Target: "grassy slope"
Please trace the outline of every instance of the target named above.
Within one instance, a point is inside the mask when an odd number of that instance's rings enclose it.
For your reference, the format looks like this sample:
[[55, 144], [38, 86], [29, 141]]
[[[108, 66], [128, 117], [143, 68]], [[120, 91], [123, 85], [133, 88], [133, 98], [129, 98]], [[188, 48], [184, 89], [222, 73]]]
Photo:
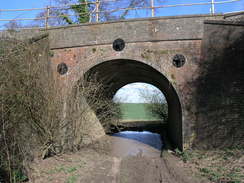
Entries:
[[151, 104], [143, 103], [121, 103], [120, 106], [121, 111], [122, 115], [122, 120], [127, 120], [125, 121], [134, 120], [160, 120], [160, 118], [156, 116], [153, 116], [151, 112], [148, 109], [147, 111], [147, 106]]
[[218, 183], [244, 183], [244, 167], [243, 165], [244, 161], [243, 148], [237, 148], [229, 149], [227, 148], [222, 150], [217, 149], [213, 150], [187, 150], [183, 152], [177, 151], [176, 150], [176, 154], [181, 157], [184, 163], [184, 166], [190, 168], [192, 171], [192, 175], [197, 177], [202, 176], [207, 177], [211, 182]]

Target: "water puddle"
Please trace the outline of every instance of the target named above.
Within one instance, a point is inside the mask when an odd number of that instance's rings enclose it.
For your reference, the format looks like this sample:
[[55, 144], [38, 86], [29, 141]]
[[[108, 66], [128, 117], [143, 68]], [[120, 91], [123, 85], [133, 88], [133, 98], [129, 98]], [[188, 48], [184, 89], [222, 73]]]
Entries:
[[129, 131], [123, 131], [125, 132], [120, 132], [112, 135], [112, 153], [113, 155], [122, 157], [139, 155], [140, 156], [156, 157], [160, 156], [161, 151], [163, 144], [160, 135], [158, 134], [145, 131], [141, 132]]

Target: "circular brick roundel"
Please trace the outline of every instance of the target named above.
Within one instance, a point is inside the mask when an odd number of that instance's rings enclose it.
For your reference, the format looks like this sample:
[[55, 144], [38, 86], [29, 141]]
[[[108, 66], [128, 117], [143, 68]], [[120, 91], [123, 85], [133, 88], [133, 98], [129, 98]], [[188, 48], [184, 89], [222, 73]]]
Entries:
[[61, 75], [63, 75], [67, 73], [68, 71], [68, 67], [65, 63], [62, 63], [58, 64], [57, 68], [57, 72]]
[[183, 66], [185, 64], [186, 60], [185, 56], [184, 56], [181, 54], [176, 54], [173, 58], [173, 65], [178, 68]]
[[116, 51], [121, 51], [125, 48], [125, 44], [124, 40], [119, 38], [120, 39], [116, 39], [113, 43], [113, 49]]

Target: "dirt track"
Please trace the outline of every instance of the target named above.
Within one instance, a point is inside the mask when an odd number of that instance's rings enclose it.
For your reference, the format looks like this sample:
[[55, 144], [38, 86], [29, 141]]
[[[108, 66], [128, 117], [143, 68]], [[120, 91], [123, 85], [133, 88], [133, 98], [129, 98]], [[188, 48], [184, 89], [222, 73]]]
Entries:
[[[32, 167], [31, 179], [30, 182], [41, 183], [45, 183], [49, 182], [54, 183], [118, 183], [194, 183], [199, 181], [190, 177], [182, 168], [175, 157], [166, 152], [160, 158], [160, 151], [143, 144], [136, 142], [132, 146], [136, 147], [138, 151], [134, 151], [132, 155], [119, 154], [113, 151], [113, 140], [117, 141], [117, 138], [111, 137], [107, 137], [102, 141], [73, 154], [66, 154], [58, 157], [50, 158], [43, 160], [36, 160]], [[121, 143], [127, 144], [131, 140], [123, 139]]]

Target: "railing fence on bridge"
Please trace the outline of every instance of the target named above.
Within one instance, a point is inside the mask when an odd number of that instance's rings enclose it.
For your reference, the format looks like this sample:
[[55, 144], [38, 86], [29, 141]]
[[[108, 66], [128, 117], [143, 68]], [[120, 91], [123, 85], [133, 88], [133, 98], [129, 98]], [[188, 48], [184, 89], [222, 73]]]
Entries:
[[[210, 14], [213, 15], [215, 14], [215, 5], [222, 4], [233, 3], [241, 0], [223, 0], [221, 1], [209, 0], [206, 2], [201, 2], [185, 4], [156, 4], [154, 0], [149, 0], [148, 6], [132, 6], [124, 8], [122, 7], [111, 9], [102, 9], [101, 6], [104, 3], [116, 3], [121, 0], [95, 0], [93, 1], [85, 1], [84, 3], [74, 4], [66, 4], [62, 6], [47, 6], [43, 8], [19, 9], [0, 9], [0, 17], [3, 13], [18, 12], [31, 12], [36, 11], [43, 12], [38, 16], [33, 17], [13, 18], [14, 19], [6, 18], [0, 19], [0, 29], [1, 31], [1, 26], [4, 26], [9, 23], [15, 23], [16, 28], [32, 28], [36, 27], [41, 28], [48, 28], [55, 25], [50, 24], [50, 19], [56, 19], [63, 20], [72, 17], [77, 17], [88, 16], [89, 18], [88, 22], [102, 22], [107, 21], [101, 18], [101, 15], [118, 12], [125, 11], [149, 10], [152, 17], [156, 17], [155, 10], [159, 9], [168, 8], [178, 7], [197, 6], [210, 5]], [[22, 21], [43, 21], [38, 25], [30, 25], [18, 26], [18, 22]], [[74, 8], [78, 6], [89, 7], [87, 12], [81, 13], [75, 13]], [[120, 19], [124, 19], [126, 17], [120, 17]], [[5, 24], [1, 22], [6, 22]]]

